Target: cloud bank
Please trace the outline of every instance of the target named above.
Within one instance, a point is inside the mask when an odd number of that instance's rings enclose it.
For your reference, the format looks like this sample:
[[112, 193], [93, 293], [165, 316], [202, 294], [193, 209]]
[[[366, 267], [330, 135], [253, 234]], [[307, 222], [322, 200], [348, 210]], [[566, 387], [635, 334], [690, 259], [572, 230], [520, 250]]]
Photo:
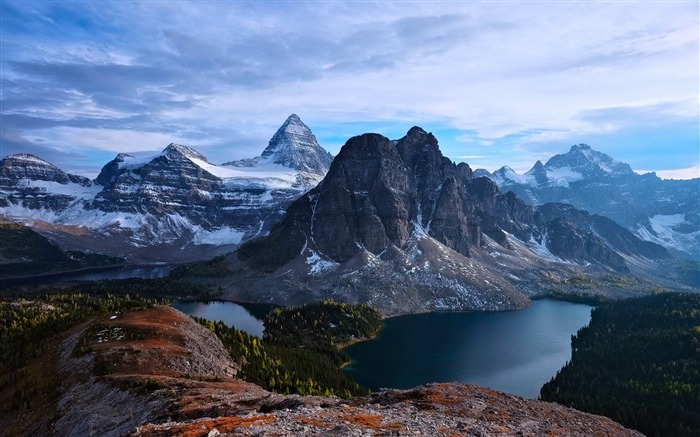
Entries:
[[91, 173], [118, 152], [157, 151], [172, 141], [195, 146], [214, 162], [256, 156], [289, 113], [298, 113], [333, 154], [350, 136], [373, 130], [395, 139], [416, 124], [435, 133], [446, 156], [492, 170], [506, 164], [522, 172], [536, 161], [567, 150], [571, 144], [584, 142], [637, 168], [676, 172], [698, 164], [698, 15], [698, 2], [78, 2], [39, 2], [3, 1], [1, 7], [1, 155], [30, 151], [64, 168]]

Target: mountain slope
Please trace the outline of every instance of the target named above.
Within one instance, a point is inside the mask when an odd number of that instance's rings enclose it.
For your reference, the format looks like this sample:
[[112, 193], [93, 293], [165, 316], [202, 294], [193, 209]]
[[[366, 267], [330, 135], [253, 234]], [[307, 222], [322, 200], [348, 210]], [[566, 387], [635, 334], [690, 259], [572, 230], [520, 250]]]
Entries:
[[[65, 173], [54, 166], [34, 156], [24, 154], [7, 157], [0, 162], [0, 214], [51, 234], [52, 238], [68, 248], [102, 250], [128, 257], [134, 261], [178, 261], [203, 258], [228, 251], [244, 240], [267, 233], [273, 223], [279, 220], [288, 204], [322, 179], [330, 163], [331, 155], [319, 146], [310, 130], [296, 115], [291, 115], [273, 137], [261, 157], [218, 166], [211, 163], [202, 154], [187, 146], [171, 144], [155, 156], [140, 158], [121, 153], [104, 166], [95, 181]], [[66, 232], [71, 227], [82, 227], [90, 232]]]
[[503, 191], [512, 191], [528, 203], [535, 205], [551, 202], [562, 202], [612, 219], [644, 240], [663, 245], [675, 254], [700, 260], [700, 179], [684, 180], [662, 180], [653, 173], [638, 175], [627, 164], [616, 161], [609, 156], [594, 150], [588, 144], [573, 145], [568, 153], [556, 155], [543, 164], [538, 161], [531, 170], [520, 176], [508, 167], [503, 167], [492, 174], [480, 170], [480, 174], [486, 175], [496, 182]]
[[[238, 297], [287, 303], [321, 299], [326, 297], [370, 304], [390, 315], [446, 308], [494, 310], [522, 307], [553, 272], [570, 274], [582, 270], [624, 273], [630, 272], [629, 258], [647, 263], [668, 258], [668, 251], [657, 245], [646, 245], [612, 221], [602, 221], [585, 213], [565, 214], [565, 205], [554, 205], [542, 211], [532, 208], [510, 193], [503, 194], [488, 178], [474, 178], [467, 164], [456, 165], [441, 155], [436, 137], [415, 126], [400, 140], [392, 141], [378, 134], [366, 134], [351, 138], [342, 148], [322, 182], [290, 205], [283, 220], [271, 230], [269, 236], [247, 242], [238, 249], [237, 256], [244, 264], [287, 286], [271, 291], [247, 284], [258, 291], [234, 291]], [[615, 246], [626, 243], [624, 250]]]
[[83, 268], [106, 266], [124, 263], [123, 259], [97, 254], [71, 251], [66, 253], [46, 238], [28, 227], [0, 219], [0, 278], [8, 277], [34, 275], [43, 273], [67, 271]]

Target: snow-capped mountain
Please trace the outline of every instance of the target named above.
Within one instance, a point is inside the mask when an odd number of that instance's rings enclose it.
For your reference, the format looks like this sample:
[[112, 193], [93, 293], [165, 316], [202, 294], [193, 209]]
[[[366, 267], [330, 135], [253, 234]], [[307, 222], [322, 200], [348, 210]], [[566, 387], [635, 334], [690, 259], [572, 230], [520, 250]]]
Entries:
[[[110, 253], [160, 261], [167, 259], [190, 259], [202, 256], [197, 246], [207, 245], [230, 247], [255, 236], [266, 234], [273, 223], [279, 220], [287, 205], [322, 179], [332, 158], [317, 142], [310, 130], [296, 115], [291, 115], [275, 134], [261, 157], [223, 165], [212, 164], [202, 154], [187, 146], [170, 144], [159, 154], [143, 159], [121, 153], [105, 165], [95, 181], [65, 173], [56, 167], [34, 156], [25, 154], [10, 156], [0, 162], [0, 205], [2, 216], [36, 225], [65, 245], [83, 245], [82, 249], [96, 246]], [[181, 251], [152, 251], [161, 246], [188, 249]]]
[[[629, 275], [670, 259], [668, 252], [657, 244], [642, 241], [610, 219], [592, 215], [563, 204], [548, 204], [534, 209], [511, 193], [504, 193], [487, 177], [475, 177], [467, 163], [454, 164], [440, 153], [436, 137], [415, 126], [400, 140], [392, 141], [378, 134], [366, 134], [351, 138], [336, 157], [323, 181], [291, 204], [281, 222], [273, 228], [268, 236], [248, 241], [238, 248], [236, 263], [241, 263], [240, 274], [231, 279], [231, 298], [293, 304], [330, 298], [356, 303], [367, 303], [389, 315], [440, 309], [502, 310], [525, 306], [529, 297], [546, 292], [558, 278], [579, 274], [608, 276]], [[608, 293], [602, 286], [585, 292]], [[631, 293], [633, 286], [629, 288], [615, 293]], [[246, 267], [253, 279], [247, 283]]]
[[327, 171], [334, 157], [320, 146], [311, 130], [301, 120], [296, 114], [292, 113], [273, 136], [268, 145], [259, 157], [224, 163], [223, 166], [244, 167], [261, 167], [273, 165], [278, 165], [294, 169], [298, 172], [299, 183], [313, 188], [320, 181]]
[[505, 166], [491, 174], [483, 170], [477, 170], [478, 174], [488, 176], [497, 183], [502, 190], [511, 191], [530, 204], [537, 205], [549, 202], [567, 203], [590, 212], [608, 217], [625, 227], [642, 239], [663, 245], [677, 255], [700, 260], [700, 179], [684, 180], [662, 180], [653, 173], [640, 175], [634, 172], [629, 165], [615, 160], [606, 154], [593, 150], [588, 144], [573, 145], [568, 153], [556, 155], [543, 164], [539, 161], [527, 173], [519, 174]]

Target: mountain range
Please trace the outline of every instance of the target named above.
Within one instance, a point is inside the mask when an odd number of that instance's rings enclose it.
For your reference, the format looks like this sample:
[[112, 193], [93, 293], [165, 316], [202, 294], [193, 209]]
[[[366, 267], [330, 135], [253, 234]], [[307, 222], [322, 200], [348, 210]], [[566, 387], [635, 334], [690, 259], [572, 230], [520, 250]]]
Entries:
[[[377, 134], [366, 134], [351, 138], [338, 153], [323, 181], [290, 204], [282, 221], [273, 227], [269, 235], [246, 242], [238, 250], [237, 259], [231, 261], [242, 272], [226, 285], [231, 298], [297, 303], [329, 298], [356, 303], [367, 303], [389, 315], [445, 309], [502, 310], [526, 306], [529, 298], [560, 286], [573, 276], [609, 278], [631, 275], [640, 278], [653, 272], [658, 277], [659, 267], [672, 258], [663, 246], [642, 240], [607, 217], [590, 214], [563, 203], [549, 203], [533, 208], [511, 192], [503, 192], [490, 178], [476, 176], [466, 163], [455, 164], [441, 154], [436, 137], [416, 126], [402, 138], [394, 141]], [[578, 294], [614, 297], [634, 292], [636, 287], [608, 285], [603, 282]]]
[[642, 239], [660, 244], [677, 256], [698, 260], [700, 256], [700, 178], [688, 180], [662, 180], [654, 173], [636, 174], [628, 164], [617, 161], [605, 154], [594, 150], [587, 144], [573, 145], [568, 153], [555, 155], [544, 164], [538, 160], [532, 169], [521, 175], [506, 166], [492, 173], [478, 169], [477, 174], [491, 178], [504, 191], [511, 191], [530, 205], [539, 205], [549, 202], [567, 203], [584, 210], [610, 218], [626, 228]]
[[292, 114], [277, 131], [259, 157], [216, 165], [191, 147], [170, 143], [160, 154], [141, 159], [127, 154], [120, 154], [104, 166], [95, 180], [66, 173], [55, 166], [31, 154], [12, 155], [0, 161], [0, 206], [3, 216], [25, 223], [41, 231], [68, 248], [104, 252], [125, 257], [132, 262], [196, 260], [232, 249], [243, 240], [266, 234], [272, 224], [279, 220], [288, 204], [323, 178], [333, 157], [319, 145], [314, 135], [297, 115]]
[[[329, 297], [353, 303], [369, 303], [389, 315], [443, 309], [502, 310], [526, 306], [532, 296], [561, 293], [585, 298], [620, 297], [651, 290], [657, 284], [683, 288], [677, 266], [676, 254], [692, 258], [699, 237], [697, 181], [662, 181], [653, 174], [637, 175], [629, 166], [581, 144], [520, 176], [506, 167], [493, 173], [454, 163], [442, 155], [436, 137], [417, 126], [396, 141], [374, 133], [352, 137], [333, 159], [298, 116], [291, 114], [258, 157], [216, 165], [191, 147], [171, 143], [159, 154], [144, 159], [120, 153], [93, 180], [65, 172], [30, 153], [8, 156], [0, 162], [0, 216], [31, 226], [65, 250], [102, 253], [125, 258], [129, 263], [194, 261], [237, 250], [229, 259], [234, 275], [216, 281], [231, 300], [302, 303]], [[586, 285], [571, 278], [585, 278], [593, 282]]]

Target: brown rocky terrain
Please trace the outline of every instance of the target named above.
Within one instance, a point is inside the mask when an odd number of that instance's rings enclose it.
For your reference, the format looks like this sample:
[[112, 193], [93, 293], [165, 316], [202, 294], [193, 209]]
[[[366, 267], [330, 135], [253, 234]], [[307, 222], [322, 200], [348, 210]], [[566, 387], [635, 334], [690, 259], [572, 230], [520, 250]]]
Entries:
[[62, 351], [57, 358], [56, 369], [62, 381], [54, 414], [23, 430], [22, 435], [93, 436], [205, 436], [228, 435], [284, 436], [301, 435], [363, 436], [384, 435], [463, 436], [641, 436], [608, 419], [584, 413], [555, 404], [525, 399], [480, 387], [455, 383], [433, 384], [408, 390], [383, 390], [366, 397], [345, 400], [334, 397], [315, 397], [285, 396], [269, 392], [234, 377], [241, 364], [233, 362], [215, 336], [187, 316], [169, 307], [156, 308], [119, 315], [114, 319], [94, 320], [73, 331], [62, 343]]

